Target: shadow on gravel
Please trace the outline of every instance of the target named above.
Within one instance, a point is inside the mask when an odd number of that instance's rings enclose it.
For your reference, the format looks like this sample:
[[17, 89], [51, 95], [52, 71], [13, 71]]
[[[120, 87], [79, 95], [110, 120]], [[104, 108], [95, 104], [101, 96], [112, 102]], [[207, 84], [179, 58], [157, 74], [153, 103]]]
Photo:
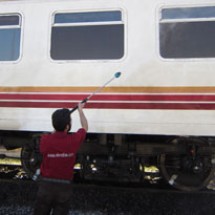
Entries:
[[[162, 190], [142, 188], [127, 188], [89, 185], [74, 185], [74, 193], [73, 200], [71, 204], [71, 210], [70, 215], [149, 215], [215, 215], [215, 192], [211, 191], [206, 191], [190, 193], [176, 191], [174, 190]], [[9, 182], [0, 180], [0, 215], [28, 215], [32, 214], [37, 188], [36, 183], [31, 181], [23, 181]]]

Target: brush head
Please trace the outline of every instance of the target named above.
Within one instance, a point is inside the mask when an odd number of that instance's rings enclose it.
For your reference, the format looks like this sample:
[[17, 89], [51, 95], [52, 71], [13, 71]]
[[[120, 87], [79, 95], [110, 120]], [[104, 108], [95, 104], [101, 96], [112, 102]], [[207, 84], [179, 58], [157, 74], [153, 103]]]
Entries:
[[116, 77], [114, 78], [119, 78], [121, 76], [121, 72], [116, 72], [114, 76]]

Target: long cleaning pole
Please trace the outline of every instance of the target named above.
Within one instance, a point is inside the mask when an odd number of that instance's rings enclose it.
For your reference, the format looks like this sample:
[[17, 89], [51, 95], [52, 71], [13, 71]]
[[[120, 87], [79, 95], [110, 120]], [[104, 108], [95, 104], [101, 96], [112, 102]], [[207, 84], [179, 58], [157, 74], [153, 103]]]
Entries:
[[[116, 78], [119, 78], [121, 76], [121, 72], [116, 72], [112, 78], [103, 85], [97, 89], [97, 90], [92, 93], [87, 97], [81, 101], [81, 103], [85, 103], [93, 96], [99, 92], [103, 90], [102, 89], [106, 86]], [[78, 109], [78, 105], [77, 105], [72, 109], [70, 110], [70, 114], [74, 112], [74, 111]]]

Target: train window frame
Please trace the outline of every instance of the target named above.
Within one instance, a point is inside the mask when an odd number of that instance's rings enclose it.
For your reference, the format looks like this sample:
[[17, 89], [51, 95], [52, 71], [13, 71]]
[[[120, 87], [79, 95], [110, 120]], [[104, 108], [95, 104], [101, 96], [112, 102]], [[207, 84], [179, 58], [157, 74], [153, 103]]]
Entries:
[[[120, 61], [125, 58], [126, 50], [126, 44], [125, 33], [126, 29], [125, 24], [125, 17], [124, 13], [122, 9], [116, 8], [118, 9], [114, 9], [110, 10], [104, 9], [88, 11], [56, 11], [52, 14], [52, 20], [50, 32], [50, 41], [49, 56], [51, 61], [56, 62], [75, 62], [79, 61], [86, 62], [93, 62]], [[107, 26], [107, 29], [113, 26], [113, 33], [114, 31], [114, 27], [118, 25], [122, 25], [119, 33], [121, 42], [120, 46], [121, 50], [121, 55], [120, 57], [104, 58], [106, 57], [101, 58], [97, 57], [92, 58], [80, 57], [68, 59], [69, 58], [61, 59], [57, 59], [53, 57], [52, 50], [53, 46], [52, 45], [52, 33], [53, 27], [79, 27], [81, 28], [85, 26], [93, 27], [98, 28], [101, 26]], [[56, 15], [63, 14], [67, 15], [72, 14], [96, 14], [113, 13], [117, 11], [120, 15], [111, 18], [107, 16], [103, 16], [102, 20], [93, 20], [92, 17], [87, 20], [82, 19], [81, 21], [75, 21], [61, 24], [60, 20], [57, 24], [55, 21]]]
[[[19, 13], [0, 13], [0, 34], [6, 34], [4, 35], [1, 37], [4, 38], [10, 38], [13, 36], [15, 37], [15, 45], [13, 48], [12, 45], [7, 49], [3, 50], [3, 48], [2, 54], [0, 50], [0, 64], [9, 63], [16, 63], [21, 59], [22, 47], [22, 36], [23, 26], [22, 21], [23, 23], [23, 18], [21, 14]], [[6, 43], [4, 39], [3, 42], [0, 43], [5, 45], [9, 44], [14, 43], [14, 41], [10, 42], [9, 39]], [[3, 19], [7, 17], [14, 17], [17, 19], [13, 20], [11, 20]], [[11, 51], [12, 53], [12, 49], [15, 49], [15, 53], [14, 54], [10, 54]], [[11, 37], [5, 36], [7, 34], [12, 35]], [[7, 53], [7, 57], [6, 55], [4, 56], [5, 53]], [[2, 21], [1, 19], [2, 16]]]
[[[187, 31], [190, 32], [190, 38], [192, 38], [192, 34], [194, 31], [189, 29], [188, 27], [193, 27], [196, 31], [206, 24], [215, 25], [215, 6], [204, 6], [191, 6], [187, 7], [183, 6], [167, 6], [169, 7], [164, 6], [159, 8], [158, 13], [158, 47], [158, 52], [160, 57], [164, 60], [190, 61], [206, 60], [214, 60], [215, 56], [215, 51], [211, 54], [211, 45], [209, 44], [202, 49], [203, 43], [204, 45], [205, 40], [201, 40], [201, 43], [198, 43], [199, 49], [198, 53], [198, 47], [194, 48], [194, 40], [189, 40], [187, 35], [184, 45], [188, 49], [183, 52], [183, 43], [181, 37], [178, 36], [178, 42], [181, 38], [181, 41], [175, 44], [180, 44], [176, 46], [171, 45], [174, 44], [174, 38], [174, 33], [178, 35], [180, 27], [182, 32], [186, 32], [186, 26], [187, 24]], [[176, 28], [173, 34], [173, 30], [169, 29], [170, 33], [167, 35], [162, 35], [163, 32], [167, 32], [168, 28], [172, 27], [172, 29]], [[165, 48], [165, 44], [164, 40], [165, 36], [166, 36], [166, 41], [168, 40], [168, 50], [161, 50]], [[163, 25], [165, 30], [162, 32], [161, 25]], [[187, 43], [191, 41], [190, 49]], [[212, 37], [205, 41], [212, 41]], [[181, 53], [176, 53], [178, 48]], [[215, 35], [215, 30], [212, 34]], [[201, 10], [201, 14], [198, 12]], [[166, 51], [166, 54], [163, 52]], [[168, 14], [167, 12], [171, 12]], [[171, 33], [173, 36], [170, 35]]]

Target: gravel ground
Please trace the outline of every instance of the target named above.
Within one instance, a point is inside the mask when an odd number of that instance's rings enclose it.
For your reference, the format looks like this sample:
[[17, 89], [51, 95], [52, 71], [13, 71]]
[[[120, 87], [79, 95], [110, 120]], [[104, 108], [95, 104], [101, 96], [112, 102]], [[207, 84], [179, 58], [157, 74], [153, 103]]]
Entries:
[[[70, 215], [144, 215], [206, 215], [215, 215], [215, 192], [206, 190], [199, 192], [189, 193], [172, 190], [168, 190], [141, 188], [129, 188], [87, 185], [83, 186], [81, 185], [74, 185], [74, 195], [71, 207]], [[0, 180], [0, 215], [28, 215], [32, 214], [33, 208], [37, 190], [37, 186], [35, 182], [29, 181], [7, 182], [9, 181]]]

